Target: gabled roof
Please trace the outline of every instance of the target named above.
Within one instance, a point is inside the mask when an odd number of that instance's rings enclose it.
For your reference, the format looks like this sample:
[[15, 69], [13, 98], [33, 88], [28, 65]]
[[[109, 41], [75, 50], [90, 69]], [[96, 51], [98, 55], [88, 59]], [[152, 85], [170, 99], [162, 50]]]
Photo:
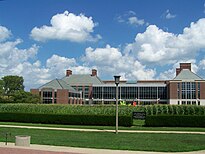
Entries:
[[105, 84], [96, 76], [92, 76], [89, 74], [72, 74], [74, 75], [66, 76], [63, 78], [61, 79], [64, 80], [67, 84], [72, 85], [84, 85], [99, 84]]
[[192, 72], [188, 69], [185, 69], [181, 70], [181, 72], [172, 80], [187, 80], [192, 81], [199, 80], [203, 80], [203, 79], [194, 73]]
[[65, 82], [64, 80], [59, 79], [55, 79], [47, 83], [40, 87], [38, 88], [41, 89], [46, 88], [50, 88], [55, 90], [60, 89], [66, 89], [70, 92], [76, 92], [76, 90]]

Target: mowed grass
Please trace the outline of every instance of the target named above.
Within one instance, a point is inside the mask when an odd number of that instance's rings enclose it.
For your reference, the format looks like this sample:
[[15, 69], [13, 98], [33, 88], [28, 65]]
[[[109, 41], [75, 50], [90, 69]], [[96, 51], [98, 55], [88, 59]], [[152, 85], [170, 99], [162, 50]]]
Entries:
[[117, 136], [115, 133], [105, 132], [91, 132], [69, 131], [45, 130], [32, 129], [12, 128], [0, 128], [0, 141], [4, 143], [5, 139], [4, 132], [10, 132], [12, 136], [8, 138], [10, 142], [15, 142], [15, 135], [27, 135], [31, 136], [31, 144], [35, 144], [51, 145], [62, 146], [81, 147], [88, 148], [113, 149], [127, 150], [144, 151], [152, 151], [171, 152], [192, 151], [201, 150], [205, 150], [205, 135], [189, 134], [154, 134], [148, 133], [150, 134], [144, 133], [119, 133]]
[[[133, 122], [133, 126], [131, 127], [125, 127], [119, 126], [119, 130], [137, 130], [154, 131], [184, 131], [205, 132], [205, 128], [189, 127], [144, 127], [144, 120], [134, 120]], [[8, 125], [23, 126], [27, 126], [42, 127], [46, 127], [63, 128], [71, 128], [86, 129], [90, 129], [107, 130], [115, 130], [115, 126], [95, 126], [77, 125], [69, 125], [51, 124], [41, 124], [27, 123], [9, 122], [0, 122], [0, 125]]]

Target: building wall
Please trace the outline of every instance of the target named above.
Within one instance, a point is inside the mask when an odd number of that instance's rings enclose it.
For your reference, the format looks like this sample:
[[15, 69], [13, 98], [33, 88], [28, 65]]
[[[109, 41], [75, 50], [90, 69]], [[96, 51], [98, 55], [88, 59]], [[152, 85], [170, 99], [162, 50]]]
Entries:
[[68, 90], [64, 89], [58, 89], [57, 92], [57, 104], [68, 104]]
[[205, 99], [200, 99], [200, 105], [201, 105], [205, 106]]
[[39, 95], [39, 89], [31, 89], [30, 91], [32, 94]]
[[205, 82], [200, 82], [200, 99], [205, 99]]
[[178, 99], [170, 99], [169, 102], [170, 105], [177, 105], [178, 103]]
[[177, 82], [170, 82], [169, 85], [169, 99], [177, 99], [177, 94], [178, 96], [177, 89]]

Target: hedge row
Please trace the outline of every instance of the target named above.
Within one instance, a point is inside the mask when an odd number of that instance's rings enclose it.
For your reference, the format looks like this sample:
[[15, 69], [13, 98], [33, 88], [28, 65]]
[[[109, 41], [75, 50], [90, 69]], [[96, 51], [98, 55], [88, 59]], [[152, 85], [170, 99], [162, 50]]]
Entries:
[[[85, 105], [71, 105], [65, 104], [67, 105], [57, 104], [0, 104], [0, 112], [4, 112], [25, 113], [29, 113], [50, 114], [59, 114], [80, 115], [115, 115], [116, 108], [115, 105], [103, 105], [99, 106], [99, 105], [95, 106]], [[135, 106], [123, 106], [119, 105], [119, 115], [121, 116], [132, 115], [133, 110], [134, 111], [142, 111], [146, 112], [146, 115], [205, 115], [205, 106], [187, 105], [155, 105]]]
[[[0, 121], [9, 122], [18, 122], [33, 123], [37, 123], [56, 124], [61, 124], [80, 125], [94, 125], [111, 126], [115, 126], [116, 122], [115, 116], [101, 115], [72, 115], [48, 114], [43, 114], [25, 113], [0, 113]], [[119, 116], [119, 126], [132, 126], [133, 122], [132, 117], [130, 116]]]
[[[5, 112], [24, 113], [40, 113], [45, 114], [43, 113], [50, 114], [62, 114], [79, 115], [77, 114], [84, 115], [115, 115], [116, 108], [115, 105], [106, 105], [100, 106], [80, 105], [67, 105], [69, 104], [64, 105], [60, 104], [61, 105], [55, 104], [0, 104], [0, 112]], [[137, 107], [129, 106], [119, 106], [119, 115], [123, 116], [124, 115], [131, 115], [133, 111], [144, 111], [144, 107], [142, 106]]]
[[156, 115], [154, 116], [147, 116], [145, 122], [145, 126], [156, 127], [205, 127], [205, 116], [201, 116], [187, 115], [182, 116], [174, 115]]
[[205, 115], [205, 106], [188, 105], [147, 105], [149, 106], [145, 106], [145, 109], [146, 115]]

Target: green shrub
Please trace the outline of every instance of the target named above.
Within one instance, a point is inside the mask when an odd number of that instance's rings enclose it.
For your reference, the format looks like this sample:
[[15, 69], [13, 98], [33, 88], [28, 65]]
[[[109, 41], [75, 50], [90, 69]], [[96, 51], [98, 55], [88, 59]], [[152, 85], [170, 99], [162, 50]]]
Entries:
[[205, 127], [205, 116], [189, 115], [156, 115], [153, 116], [149, 115], [151, 116], [146, 116], [145, 122], [145, 126], [158, 127]]
[[[24, 113], [0, 113], [0, 121], [11, 122], [17, 122], [34, 123], [38, 123], [57, 124], [62, 124], [81, 125], [98, 125], [111, 126], [115, 126], [116, 122], [115, 116], [101, 115], [72, 115], [48, 114], [42, 114]], [[119, 126], [132, 126], [133, 122], [132, 117], [130, 116], [119, 116]]]
[[[112, 115], [114, 116], [116, 112], [116, 106], [114, 105], [99, 105], [95, 106], [85, 105], [71, 105], [65, 104], [67, 105], [57, 104], [0, 104], [0, 112], [30, 113], [49, 114], [56, 114], [83, 115]], [[122, 116], [128, 116], [132, 115], [132, 112], [138, 112], [136, 111], [146, 112], [146, 115], [205, 115], [205, 106], [185, 105], [147, 105], [145, 106], [119, 106], [119, 115]]]

